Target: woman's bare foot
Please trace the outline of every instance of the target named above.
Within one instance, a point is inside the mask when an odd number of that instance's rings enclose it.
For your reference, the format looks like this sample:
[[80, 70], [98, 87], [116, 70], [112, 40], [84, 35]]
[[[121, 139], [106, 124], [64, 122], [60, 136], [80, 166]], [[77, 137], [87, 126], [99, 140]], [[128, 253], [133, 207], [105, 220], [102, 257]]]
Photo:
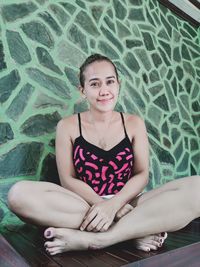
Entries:
[[167, 237], [167, 233], [165, 232], [160, 234], [151, 235], [141, 238], [139, 238], [135, 240], [137, 250], [138, 249], [146, 252], [150, 252], [152, 250], [156, 250], [162, 246], [164, 242]]
[[[45, 242], [44, 247], [45, 245], [46, 250], [49, 254], [53, 255], [64, 252], [74, 250], [98, 249], [103, 248], [103, 244], [102, 246], [100, 238], [92, 237], [97, 234], [93, 233], [89, 233], [85, 231], [76, 230], [64, 228], [55, 228], [51, 227], [47, 229], [46, 229], [44, 233], [44, 237], [49, 240]], [[102, 235], [102, 233], [98, 233], [98, 236]]]
[[[105, 233], [95, 233], [83, 231], [64, 228], [55, 228], [51, 227], [46, 229], [44, 233], [44, 237], [49, 240], [45, 242], [44, 246], [46, 247], [46, 251], [50, 254], [53, 255], [64, 252], [74, 250], [100, 249], [106, 246], [106, 242], [107, 238], [104, 237]], [[152, 235], [146, 237], [137, 239], [135, 240], [136, 244], [136, 248], [148, 252], [151, 250], [156, 250], [161, 247], [167, 237], [167, 233], [162, 234]]]

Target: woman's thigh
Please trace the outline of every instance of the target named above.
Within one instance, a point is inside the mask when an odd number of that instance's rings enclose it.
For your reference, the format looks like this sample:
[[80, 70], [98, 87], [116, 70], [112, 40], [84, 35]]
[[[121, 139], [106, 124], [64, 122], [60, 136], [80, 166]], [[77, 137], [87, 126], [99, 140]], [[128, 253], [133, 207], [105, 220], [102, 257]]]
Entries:
[[135, 207], [152, 198], [161, 193], [173, 190], [185, 189], [189, 191], [190, 190], [192, 185], [194, 185], [194, 191], [195, 189], [195, 185], [198, 183], [196, 183], [199, 179], [199, 177], [197, 176], [187, 176], [189, 177], [180, 178], [173, 180], [162, 185], [158, 187], [147, 192], [145, 192], [140, 194], [129, 203], [134, 207]]
[[10, 209], [14, 212], [21, 218], [26, 221], [31, 222], [38, 225], [49, 225], [57, 227], [65, 227], [76, 228], [79, 226], [83, 219], [90, 206], [86, 201], [76, 194], [62, 187], [52, 183], [47, 182], [33, 181], [22, 181], [15, 184], [11, 189], [8, 196], [8, 201]]
[[18, 182], [11, 188], [9, 194], [12, 194], [14, 190], [14, 192], [18, 195], [18, 198], [21, 195], [25, 195], [27, 198], [29, 194], [29, 192], [32, 196], [33, 194], [37, 195], [37, 197], [41, 198], [45, 195], [42, 195], [46, 192], [50, 193], [53, 192], [65, 194], [69, 196], [73, 197], [83, 202], [87, 203], [84, 199], [77, 194], [56, 184], [48, 182], [42, 181], [31, 181], [26, 180]]

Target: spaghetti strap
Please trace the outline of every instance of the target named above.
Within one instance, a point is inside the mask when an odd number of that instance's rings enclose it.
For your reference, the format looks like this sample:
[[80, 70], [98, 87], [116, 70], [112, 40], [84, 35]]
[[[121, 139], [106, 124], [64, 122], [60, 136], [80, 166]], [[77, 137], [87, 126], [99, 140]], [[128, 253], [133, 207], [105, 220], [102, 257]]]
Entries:
[[78, 118], [79, 128], [80, 136], [82, 136], [81, 122], [80, 112], [79, 114], [78, 112]]
[[124, 117], [122, 112], [120, 112], [121, 117], [124, 129], [125, 136], [127, 136], [127, 134], [125, 124]]

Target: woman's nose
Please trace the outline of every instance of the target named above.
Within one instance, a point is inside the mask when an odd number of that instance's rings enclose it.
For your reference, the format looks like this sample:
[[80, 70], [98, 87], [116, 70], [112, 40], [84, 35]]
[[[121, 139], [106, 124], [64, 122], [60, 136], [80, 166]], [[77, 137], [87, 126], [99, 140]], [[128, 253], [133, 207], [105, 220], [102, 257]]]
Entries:
[[100, 95], [107, 95], [108, 94], [108, 90], [107, 85], [102, 85], [99, 92]]

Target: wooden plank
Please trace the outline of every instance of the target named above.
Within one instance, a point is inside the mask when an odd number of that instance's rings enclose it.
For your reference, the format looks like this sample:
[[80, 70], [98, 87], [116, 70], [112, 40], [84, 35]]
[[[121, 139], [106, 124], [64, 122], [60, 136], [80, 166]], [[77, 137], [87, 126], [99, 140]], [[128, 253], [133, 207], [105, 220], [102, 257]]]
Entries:
[[115, 254], [109, 253], [107, 249], [103, 249], [105, 250], [94, 251], [93, 254], [94, 255], [103, 261], [108, 263], [112, 266], [116, 267], [121, 266], [129, 262], [131, 261], [128, 261], [122, 257], [121, 258], [120, 251], [121, 250], [117, 250], [117, 255]]
[[37, 247], [40, 252], [41, 253], [46, 255], [49, 257], [60, 266], [66, 266], [66, 264], [70, 267], [81, 267], [86, 266], [74, 258], [78, 252], [69, 252], [60, 254], [53, 256], [48, 255], [45, 250], [44, 247], [44, 243], [46, 240], [43, 236], [44, 228], [35, 227], [31, 225], [25, 224], [19, 231], [19, 233], [26, 239], [34, 246]]
[[195, 243], [200, 241], [200, 236], [193, 233], [183, 232], [180, 232], [176, 233], [170, 233], [170, 239], [174, 240], [177, 244], [177, 241], [178, 243], [179, 241], [181, 246], [185, 246], [190, 244]]
[[148, 259], [141, 260], [139, 263], [132, 263], [122, 266], [125, 267], [156, 267], [165, 266], [182, 267], [186, 266], [195, 267], [199, 267], [200, 257], [200, 242], [193, 244], [185, 247], [170, 251], [160, 255], [157, 255]]
[[184, 228], [179, 231], [183, 232], [182, 231], [186, 232], [195, 233], [199, 235], [200, 235], [200, 218], [198, 218], [194, 220]]
[[[152, 251], [148, 253], [136, 249], [135, 247], [134, 240], [127, 241], [101, 250], [87, 251], [76, 251], [68, 252], [52, 256], [48, 255], [45, 250], [44, 247], [45, 238], [43, 236], [44, 229], [37, 228], [30, 225], [25, 225], [16, 231], [9, 232], [6, 237], [16, 250], [33, 266], [43, 266], [56, 267], [60, 266], [77, 267], [93, 266], [98, 267], [117, 267], [135, 263], [139, 264], [157, 257], [162, 257], [187, 245], [200, 241], [200, 232], [194, 232], [194, 227], [192, 226], [195, 222], [195, 231], [199, 230], [200, 222], [195, 221], [184, 229], [173, 233], [169, 233], [169, 236], [164, 245], [164, 246], [156, 251]], [[10, 266], [1, 266], [4, 267], [12, 267]], [[176, 255], [172, 254], [176, 258]], [[167, 266], [164, 263], [163, 266]], [[183, 258], [185, 258], [184, 254]]]
[[60, 265], [54, 261], [47, 255], [38, 250], [35, 246], [25, 239], [23, 236], [16, 232], [7, 232], [3, 234], [4, 236], [7, 240], [16, 250], [32, 267], [44, 266], [55, 267], [62, 266]]
[[22, 258], [20, 254], [17, 253], [14, 249], [6, 240], [1, 234], [0, 236], [0, 266], [3, 267], [27, 267], [29, 266], [27, 262]]
[[[54, 260], [61, 265], [66, 264], [66, 262], [72, 266], [86, 266], [87, 264], [87, 260], [91, 261], [95, 261], [103, 266], [116, 266], [114, 267], [120, 266], [129, 262], [132, 262], [139, 259], [141, 257], [137, 257], [126, 252], [122, 252], [122, 246], [120, 244], [107, 248], [103, 250], [98, 250], [86, 252], [77, 251], [64, 253], [53, 257]], [[44, 229], [40, 229], [32, 226], [30, 225], [26, 225], [20, 229], [20, 233], [34, 245], [41, 249], [42, 252], [45, 253], [43, 246], [45, 240], [43, 236]], [[81, 254], [81, 258], [79, 257]]]
[[135, 245], [135, 241], [133, 240], [128, 240], [126, 246], [122, 249], [126, 252], [133, 256], [134, 261], [141, 259], [147, 258], [151, 257], [157, 253], [157, 250], [156, 252], [152, 251], [148, 252], [145, 252], [141, 250], [138, 250]]
[[[135, 247], [135, 245], [132, 240], [130, 241], [123, 242], [114, 246], [108, 247], [106, 251], [107, 251], [107, 253], [116, 257], [119, 257], [124, 260], [130, 262], [132, 262], [140, 260], [142, 258], [139, 254], [140, 251], [135, 249], [134, 245]], [[136, 253], [131, 253], [128, 251], [134, 249], [136, 250]]]
[[72, 255], [71, 255], [67, 253], [58, 254], [54, 256], [51, 256], [54, 261], [55, 261], [62, 266], [65, 267], [65, 266], [70, 267], [84, 267], [86, 266], [74, 258], [75, 253], [74, 251]]
[[75, 257], [76, 261], [77, 260], [85, 266], [89, 266], [102, 267], [109, 267], [113, 266], [109, 263], [105, 262], [101, 259], [96, 257], [95, 256], [92, 252], [93, 251], [84, 251], [80, 252], [77, 252], [76, 256]]

